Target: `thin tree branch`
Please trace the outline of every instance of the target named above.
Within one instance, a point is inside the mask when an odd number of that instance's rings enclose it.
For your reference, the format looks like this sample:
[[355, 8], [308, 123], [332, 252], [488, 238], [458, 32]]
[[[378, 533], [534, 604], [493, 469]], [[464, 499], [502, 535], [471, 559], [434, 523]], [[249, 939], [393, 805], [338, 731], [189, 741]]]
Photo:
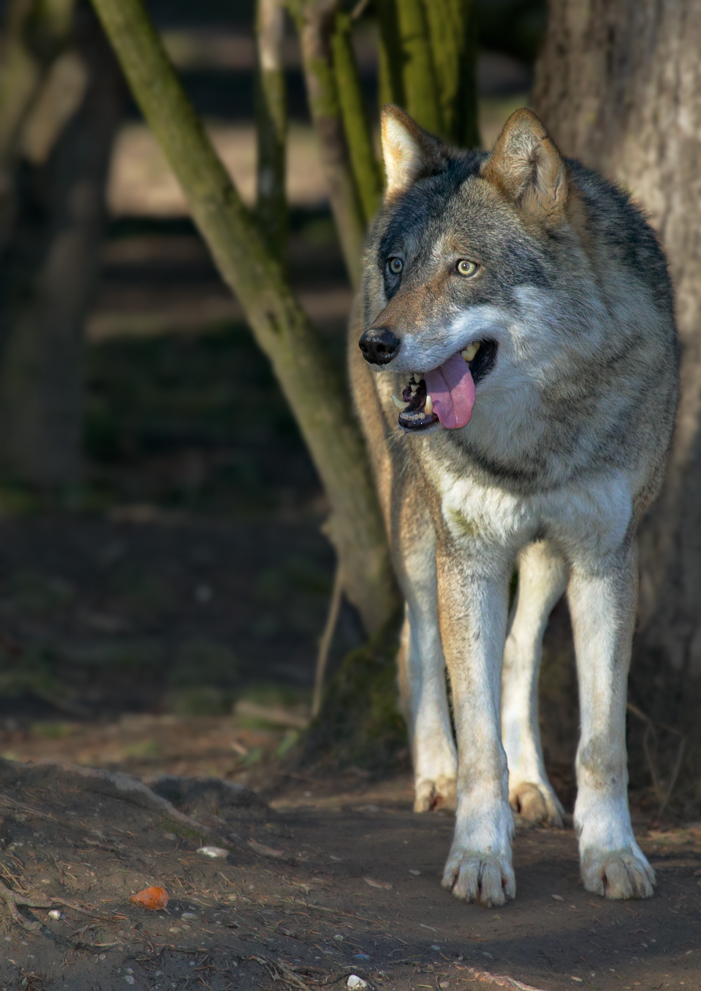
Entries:
[[257, 56], [256, 79], [257, 189], [257, 216], [260, 228], [270, 251], [284, 267], [287, 235], [287, 204], [285, 190], [287, 115], [285, 82], [282, 49], [284, 34], [285, 15], [284, 0], [257, 0], [256, 25]]
[[362, 251], [365, 234], [365, 219], [351, 163], [335, 72], [332, 43], [338, 11], [338, 0], [294, 0], [291, 6], [299, 31], [308, 101], [318, 140], [327, 188], [351, 284], [356, 288], [359, 282]]
[[326, 623], [321, 637], [317, 659], [312, 707], [312, 718], [318, 716], [321, 710], [323, 692], [324, 678], [331, 646], [338, 619], [343, 591], [343, 578], [341, 568], [337, 565], [334, 577], [333, 586]]
[[336, 19], [336, 27], [332, 40], [333, 55], [339, 98], [348, 148], [355, 182], [362, 205], [365, 223], [369, 223], [377, 211], [382, 191], [382, 177], [373, 146], [372, 135], [364, 104], [363, 95], [351, 39], [352, 18], [340, 12]]

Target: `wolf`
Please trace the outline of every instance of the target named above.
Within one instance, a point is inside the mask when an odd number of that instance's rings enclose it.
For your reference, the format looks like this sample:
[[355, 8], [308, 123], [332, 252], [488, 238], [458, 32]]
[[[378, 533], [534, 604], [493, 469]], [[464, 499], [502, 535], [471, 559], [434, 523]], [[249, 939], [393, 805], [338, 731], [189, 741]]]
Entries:
[[[670, 279], [657, 237], [626, 193], [577, 161], [564, 158], [535, 114], [524, 108], [510, 116], [491, 153], [453, 149], [423, 130], [398, 107], [386, 106], [382, 115], [381, 142], [387, 181], [384, 202], [369, 232], [348, 340], [353, 397], [368, 446], [405, 609], [399, 656], [400, 695], [409, 730], [417, 812], [456, 801], [455, 831], [441, 883], [459, 898], [495, 907], [516, 896], [511, 847], [515, 809], [528, 818], [561, 826], [563, 811], [545, 771], [539, 731], [537, 694], [543, 632], [554, 604], [566, 592], [574, 636], [582, 723], [576, 761], [578, 791], [574, 813], [584, 888], [612, 899], [652, 896], [655, 875], [635, 840], [628, 807], [625, 726], [627, 682], [637, 597], [636, 535], [641, 518], [661, 487], [677, 406], [679, 352]], [[509, 616], [510, 581], [516, 568], [519, 582]], [[446, 666], [452, 695], [453, 722], [447, 701]]]

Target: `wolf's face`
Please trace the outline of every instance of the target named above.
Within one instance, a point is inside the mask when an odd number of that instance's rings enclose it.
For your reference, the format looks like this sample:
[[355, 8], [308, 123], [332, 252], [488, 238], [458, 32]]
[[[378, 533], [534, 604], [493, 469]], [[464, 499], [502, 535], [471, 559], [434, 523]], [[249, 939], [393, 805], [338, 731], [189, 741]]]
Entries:
[[478, 152], [450, 153], [396, 108], [386, 108], [383, 117], [383, 147], [388, 184], [385, 208], [377, 222], [375, 267], [365, 286], [369, 324], [358, 343], [367, 361], [377, 369], [407, 374], [406, 386], [394, 402], [400, 409], [399, 424], [406, 429], [423, 430], [439, 424], [448, 429], [463, 428], [470, 420], [477, 395], [505, 380], [535, 387], [543, 363], [552, 360], [552, 342], [548, 327], [538, 326], [537, 301], [553, 289], [554, 274], [547, 244], [554, 228], [571, 230], [565, 219], [569, 195], [566, 165], [534, 114], [520, 110], [507, 124], [491, 156]]

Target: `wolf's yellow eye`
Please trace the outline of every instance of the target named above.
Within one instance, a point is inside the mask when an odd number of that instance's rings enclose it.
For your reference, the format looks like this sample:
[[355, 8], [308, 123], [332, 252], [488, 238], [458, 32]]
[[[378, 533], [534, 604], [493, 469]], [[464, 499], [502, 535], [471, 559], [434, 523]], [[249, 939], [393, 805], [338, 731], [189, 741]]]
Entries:
[[476, 273], [478, 269], [478, 265], [470, 260], [464, 259], [460, 259], [457, 263], [456, 269], [461, 276], [470, 277]]
[[398, 257], [393, 257], [388, 260], [387, 266], [389, 270], [392, 274], [397, 275], [401, 273], [403, 269], [403, 261]]

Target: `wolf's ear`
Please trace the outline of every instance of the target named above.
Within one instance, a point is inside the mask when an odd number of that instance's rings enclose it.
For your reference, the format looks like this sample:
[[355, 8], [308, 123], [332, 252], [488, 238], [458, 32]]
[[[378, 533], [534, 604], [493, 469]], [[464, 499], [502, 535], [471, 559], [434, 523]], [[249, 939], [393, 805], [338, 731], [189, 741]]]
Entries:
[[489, 158], [482, 167], [482, 176], [494, 184], [526, 213], [549, 226], [555, 225], [562, 219], [568, 199], [569, 183], [567, 166], [558, 149], [548, 135], [540, 119], [530, 109], [522, 108], [514, 113], [507, 121]]
[[386, 199], [390, 200], [405, 190], [417, 179], [436, 171], [441, 161], [441, 145], [435, 138], [421, 128], [406, 113], [396, 106], [390, 104], [383, 107], [381, 115], [381, 139], [383, 159], [387, 181]]

